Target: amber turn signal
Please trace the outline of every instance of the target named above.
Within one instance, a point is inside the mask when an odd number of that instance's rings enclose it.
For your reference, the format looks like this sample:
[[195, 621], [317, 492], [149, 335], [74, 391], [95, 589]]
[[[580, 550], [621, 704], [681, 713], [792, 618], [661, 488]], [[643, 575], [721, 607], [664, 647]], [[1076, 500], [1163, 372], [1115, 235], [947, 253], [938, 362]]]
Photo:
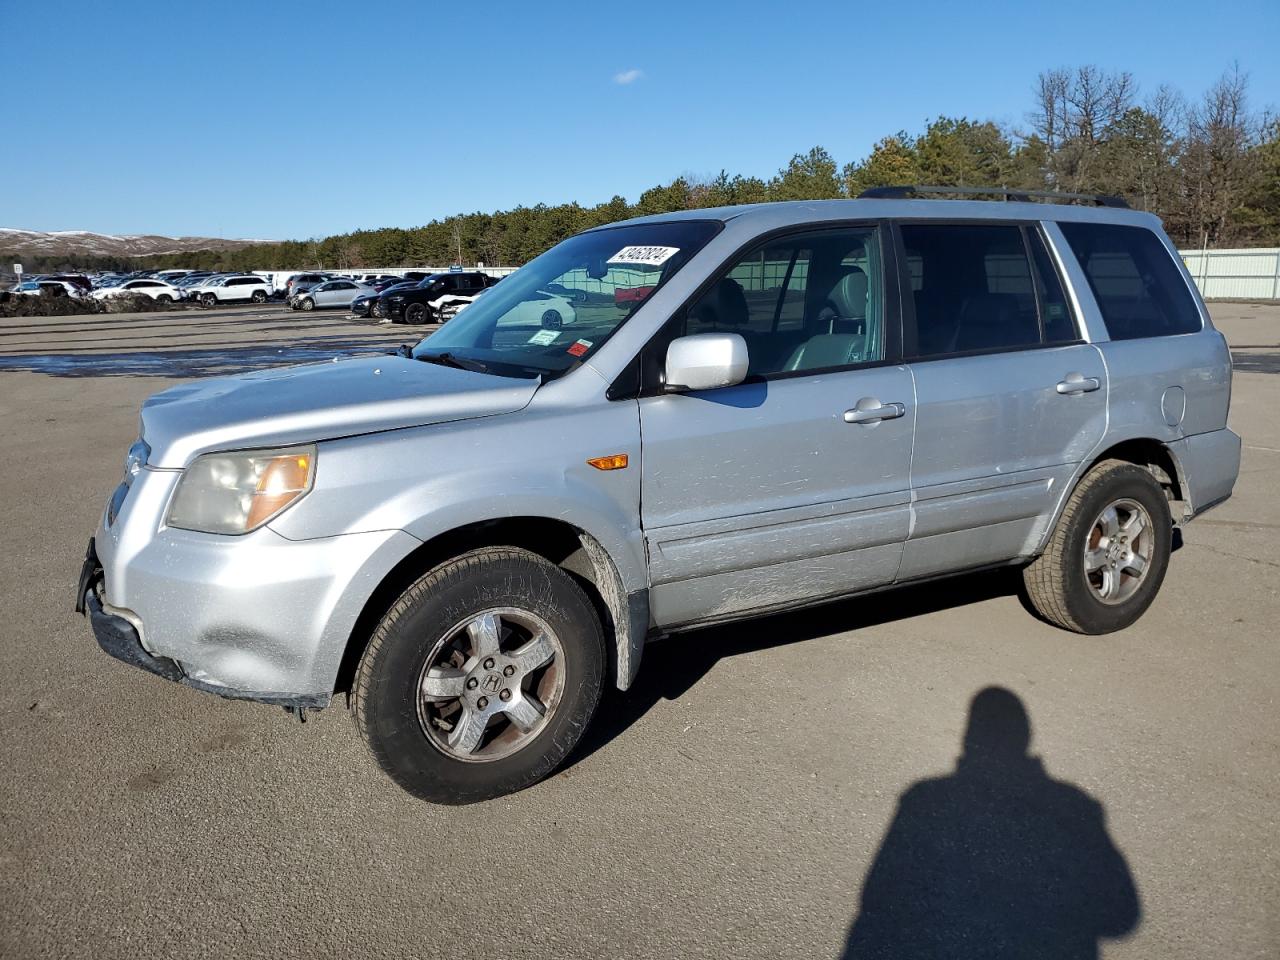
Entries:
[[615, 470], [627, 468], [629, 462], [627, 454], [617, 454], [589, 459], [586, 462], [597, 469], [602, 470]]
[[245, 527], [252, 529], [275, 514], [309, 489], [311, 477], [311, 460], [310, 456], [293, 454], [273, 458], [266, 462], [266, 466], [258, 480]]

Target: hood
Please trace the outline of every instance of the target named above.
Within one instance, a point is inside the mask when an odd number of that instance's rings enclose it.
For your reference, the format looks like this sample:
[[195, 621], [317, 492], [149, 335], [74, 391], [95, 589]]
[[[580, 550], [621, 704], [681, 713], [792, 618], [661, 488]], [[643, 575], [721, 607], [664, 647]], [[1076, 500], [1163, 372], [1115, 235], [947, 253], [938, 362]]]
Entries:
[[151, 396], [142, 407], [142, 434], [152, 450], [148, 465], [157, 468], [184, 468], [196, 455], [217, 450], [256, 448], [310, 442], [401, 428], [516, 412], [527, 405], [538, 388], [538, 381], [495, 376], [389, 355], [265, 370], [174, 387]]

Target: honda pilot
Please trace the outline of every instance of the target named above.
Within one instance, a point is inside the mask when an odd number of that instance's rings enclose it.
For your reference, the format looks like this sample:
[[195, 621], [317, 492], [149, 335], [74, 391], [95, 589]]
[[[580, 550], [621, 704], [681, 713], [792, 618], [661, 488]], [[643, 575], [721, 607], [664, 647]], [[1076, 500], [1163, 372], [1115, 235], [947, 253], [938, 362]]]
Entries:
[[[605, 687], [630, 687], [649, 643], [667, 634], [979, 569], [1018, 567], [1033, 610], [1065, 631], [1098, 635], [1126, 629], [1155, 601], [1169, 566], [1174, 528], [1230, 496], [1239, 468], [1240, 440], [1227, 426], [1232, 370], [1228, 349], [1157, 218], [1106, 198], [1017, 195], [1002, 201], [919, 198], [920, 189], [896, 188], [854, 200], [777, 203], [680, 212], [598, 227], [564, 241], [511, 275], [414, 347], [383, 355], [255, 372], [171, 387], [142, 405], [141, 430], [88, 548], [76, 601], [111, 656], [202, 692], [281, 705], [301, 716], [343, 694], [377, 765], [416, 797], [449, 804], [482, 800], [530, 786], [560, 766], [587, 730]], [[574, 303], [574, 323], [548, 327], [529, 304], [554, 288]]]

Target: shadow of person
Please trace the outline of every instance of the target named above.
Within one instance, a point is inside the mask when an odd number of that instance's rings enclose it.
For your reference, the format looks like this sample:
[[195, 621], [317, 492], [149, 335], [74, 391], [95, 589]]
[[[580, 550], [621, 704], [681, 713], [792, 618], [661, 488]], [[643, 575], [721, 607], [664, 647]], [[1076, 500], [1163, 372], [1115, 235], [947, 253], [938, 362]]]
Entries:
[[1125, 859], [1107, 834], [1102, 805], [1073, 785], [1049, 778], [1039, 758], [1028, 755], [1031, 724], [1020, 698], [1004, 688], [991, 687], [978, 692], [971, 704], [963, 752], [952, 775], [913, 784], [905, 793], [863, 885], [860, 909], [847, 938], [845, 958], [1097, 958], [1100, 937], [1120, 937], [1136, 929], [1141, 915], [1138, 894]]

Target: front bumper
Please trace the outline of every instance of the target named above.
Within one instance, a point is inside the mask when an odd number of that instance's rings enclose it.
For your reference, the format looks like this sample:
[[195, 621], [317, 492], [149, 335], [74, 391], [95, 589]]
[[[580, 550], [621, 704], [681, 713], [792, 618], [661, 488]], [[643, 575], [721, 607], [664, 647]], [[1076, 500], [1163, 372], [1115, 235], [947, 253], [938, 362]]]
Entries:
[[351, 633], [376, 586], [420, 541], [397, 529], [306, 540], [289, 540], [267, 526], [237, 538], [166, 528], [162, 516], [178, 478], [176, 472], [141, 470], [111, 523], [104, 513], [77, 597], [99, 635], [99, 622], [110, 625], [111, 646], [99, 642], [111, 655], [153, 672], [193, 687], [226, 697], [295, 706], [320, 706], [330, 700]]
[[227, 698], [254, 701], [277, 705], [291, 709], [321, 709], [329, 704], [331, 698], [329, 694], [292, 694], [246, 690], [203, 682], [185, 674], [179, 665], [171, 658], [151, 656], [143, 647], [136, 629], [126, 618], [106, 612], [95, 592], [95, 585], [91, 585], [80, 600], [98, 643], [102, 650], [116, 659], [166, 679]]

